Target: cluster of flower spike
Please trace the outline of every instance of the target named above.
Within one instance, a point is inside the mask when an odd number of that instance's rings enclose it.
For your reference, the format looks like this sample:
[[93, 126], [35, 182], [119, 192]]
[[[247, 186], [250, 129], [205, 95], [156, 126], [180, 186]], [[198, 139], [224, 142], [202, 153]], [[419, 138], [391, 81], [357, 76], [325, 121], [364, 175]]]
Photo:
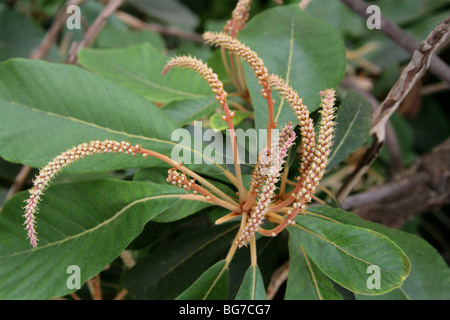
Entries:
[[29, 190], [30, 196], [26, 201], [25, 212], [25, 223], [28, 236], [33, 247], [37, 246], [37, 240], [35, 228], [35, 216], [38, 210], [38, 205], [44, 192], [53, 178], [64, 168], [80, 159], [90, 155], [101, 153], [122, 153], [134, 155], [136, 150], [140, 149], [139, 145], [135, 146], [131, 146], [130, 143], [124, 141], [120, 142], [109, 140], [101, 141], [97, 140], [89, 143], [84, 143], [70, 149], [56, 157], [44, 167], [40, 171], [33, 182], [33, 187]]
[[[288, 218], [272, 230], [260, 230], [260, 226], [264, 221], [274, 196], [277, 184], [289, 149], [294, 144], [295, 134], [292, 124], [288, 123], [282, 130], [277, 140], [261, 152], [252, 175], [252, 196], [246, 211], [253, 204], [248, 214], [244, 214], [246, 220], [236, 239], [236, 245], [240, 247], [245, 246], [258, 230], [261, 234], [274, 236], [292, 222], [296, 214], [305, 211], [307, 202], [309, 202], [324, 174], [331, 148], [333, 135], [335, 91], [331, 89], [321, 92], [321, 119], [317, 142], [313, 122], [309, 115], [308, 109], [295, 91], [282, 79], [276, 75], [269, 76], [267, 69], [257, 54], [234, 37], [224, 33], [205, 32], [203, 36], [206, 43], [218, 46], [243, 59], [250, 65], [263, 89], [261, 95], [270, 101], [268, 109], [273, 111], [272, 88], [277, 89], [292, 108], [299, 122], [302, 139], [300, 177], [291, 198], [284, 200], [282, 204], [293, 202], [293, 210], [288, 211]], [[35, 226], [35, 217], [41, 197], [50, 182], [63, 168], [84, 157], [99, 153], [122, 153], [134, 155], [139, 153], [146, 157], [148, 152], [153, 155], [153, 151], [141, 149], [140, 145], [132, 146], [127, 142], [119, 142], [111, 140], [97, 141], [82, 144], [70, 149], [53, 159], [48, 165], [41, 169], [35, 180], [25, 207], [25, 223], [28, 236], [33, 247], [37, 245]], [[183, 56], [170, 59], [161, 74], [165, 74], [170, 69], [176, 67], [188, 68], [197, 72], [206, 80], [225, 111], [226, 116], [222, 118], [232, 127], [233, 112], [229, 110], [226, 99], [227, 95], [222, 83], [212, 69], [198, 59], [189, 56]], [[209, 201], [222, 204], [227, 202], [217, 198], [184, 174], [173, 168], [168, 171], [167, 181], [186, 190], [192, 190], [194, 194], [200, 193]], [[227, 27], [231, 33], [239, 30], [247, 20], [251, 0], [240, 0], [233, 14], [232, 22]], [[231, 205], [233, 217], [243, 212]], [[236, 177], [240, 179], [240, 167], [236, 166]], [[267, 127], [275, 128], [272, 118]], [[230, 208], [229, 203], [223, 207]], [[237, 159], [237, 148], [234, 155]], [[272, 208], [282, 205], [276, 204]]]
[[295, 195], [294, 208], [298, 207], [299, 205], [302, 210], [305, 203], [311, 201], [311, 195], [314, 194], [315, 190], [323, 176], [328, 162], [328, 157], [331, 150], [334, 127], [335, 110], [334, 106], [335, 100], [335, 91], [331, 89], [320, 92], [323, 97], [322, 99], [321, 106], [321, 118], [320, 127], [317, 144], [314, 151], [311, 162], [307, 171], [302, 180], [302, 185], [300, 191]]
[[283, 129], [280, 134], [277, 141], [271, 146], [271, 151], [264, 149], [262, 150], [262, 154], [271, 155], [271, 165], [267, 169], [265, 181], [255, 206], [251, 210], [250, 215], [246, 224], [239, 236], [237, 242], [238, 247], [242, 247], [248, 243], [263, 222], [269, 206], [272, 200], [281, 171], [288, 151], [293, 144], [295, 139], [295, 133], [292, 124], [288, 123]]

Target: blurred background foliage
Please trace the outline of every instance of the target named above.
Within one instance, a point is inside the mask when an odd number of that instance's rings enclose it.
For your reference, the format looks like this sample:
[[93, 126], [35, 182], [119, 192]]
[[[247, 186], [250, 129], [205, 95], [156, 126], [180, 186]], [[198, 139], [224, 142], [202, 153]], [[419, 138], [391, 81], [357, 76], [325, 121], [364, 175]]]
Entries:
[[[107, 24], [90, 47], [97, 48], [112, 48], [125, 47], [146, 41], [169, 55], [180, 54], [190, 54], [204, 59], [216, 66], [215, 70], [226, 80], [226, 75], [220, 67], [220, 57], [209, 47], [196, 40], [203, 31], [223, 30], [224, 24], [230, 17], [237, 1], [209, 0], [127, 0], [119, 10], [146, 22], [154, 23], [165, 28], [175, 28], [193, 36], [189, 38], [135, 29], [114, 14], [110, 17]], [[351, 79], [361, 88], [369, 92], [381, 102], [400, 75], [403, 67], [409, 62], [411, 55], [381, 33], [367, 28], [364, 20], [337, 0], [312, 0], [305, 11], [323, 20], [341, 32], [348, 50], [346, 76]], [[401, 167], [408, 168], [414, 161], [434, 148], [450, 136], [450, 96], [448, 86], [428, 71], [411, 92], [391, 119], [401, 153]], [[65, 4], [66, 0], [0, 0], [0, 61], [18, 57], [28, 58], [44, 38], [60, 8]], [[381, 9], [383, 15], [398, 25], [418, 42], [422, 41], [436, 25], [450, 15], [450, 0], [373, 0]], [[445, 261], [450, 265], [450, 206], [437, 207], [408, 221], [402, 228], [423, 237], [441, 253]], [[84, 33], [101, 11], [105, 1], [88, 0], [81, 5], [82, 19], [82, 30], [70, 30], [63, 28], [44, 60], [64, 63], [72, 41], [80, 41]], [[368, 174], [365, 183], [358, 187], [357, 192], [392, 179], [392, 158], [384, 146], [379, 157]], [[8, 162], [0, 158], [0, 207], [4, 204], [9, 191], [21, 169], [22, 165]], [[262, 11], [279, 4], [269, 0], [254, 0], [252, 6], [250, 18]], [[120, 272], [111, 267], [110, 272], [102, 276], [104, 283], [119, 277]], [[450, 46], [446, 45], [439, 54], [443, 60], [450, 64]], [[28, 188], [36, 171], [31, 171], [22, 188]], [[342, 165], [349, 165], [358, 160], [358, 151]], [[127, 172], [104, 173], [108, 176], [123, 177]], [[333, 191], [333, 180], [329, 179], [327, 187]], [[445, 188], [450, 188], [449, 178]], [[299, 3], [291, 0], [283, 3]]]

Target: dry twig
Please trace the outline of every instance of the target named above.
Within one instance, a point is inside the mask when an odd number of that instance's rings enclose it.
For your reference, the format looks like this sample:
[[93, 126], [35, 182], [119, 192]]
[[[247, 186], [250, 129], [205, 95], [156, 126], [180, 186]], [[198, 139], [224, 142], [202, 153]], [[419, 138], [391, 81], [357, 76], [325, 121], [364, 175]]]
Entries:
[[[399, 26], [392, 22], [382, 15], [381, 14], [380, 19], [381, 28], [380, 31], [392, 40], [403, 49], [412, 54], [416, 51], [420, 49], [420, 45], [408, 34], [402, 30]], [[430, 60], [430, 69], [437, 77], [446, 82], [450, 88], [450, 67], [442, 60], [439, 57], [431, 55]], [[363, 18], [366, 19], [371, 15], [367, 12], [367, 8], [371, 5], [363, 0], [341, 0], [341, 2], [345, 4]]]
[[375, 111], [373, 115], [372, 124], [370, 132], [372, 136], [372, 145], [366, 152], [362, 160], [354, 171], [347, 180], [339, 191], [337, 196], [338, 200], [342, 202], [349, 194], [354, 187], [371, 166], [385, 141], [386, 133], [386, 124], [390, 117], [396, 110], [414, 85], [421, 77], [430, 64], [430, 60], [434, 52], [446, 41], [450, 34], [450, 18], [448, 18], [434, 29], [422, 43], [419, 50], [415, 51], [411, 60], [405, 68], [397, 81], [391, 89], [388, 95], [379, 107]]
[[105, 6], [101, 13], [97, 17], [93, 24], [89, 28], [79, 43], [74, 42], [71, 47], [69, 51], [68, 57], [66, 62], [72, 64], [76, 63], [77, 59], [78, 52], [83, 48], [89, 47], [94, 41], [107, 22], [106, 19], [111, 15], [123, 4], [124, 0], [110, 0]]

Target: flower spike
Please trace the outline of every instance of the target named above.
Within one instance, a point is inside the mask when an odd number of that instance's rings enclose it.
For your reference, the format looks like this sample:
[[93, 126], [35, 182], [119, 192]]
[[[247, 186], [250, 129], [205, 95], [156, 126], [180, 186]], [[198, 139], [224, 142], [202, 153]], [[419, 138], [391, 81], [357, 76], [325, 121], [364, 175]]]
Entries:
[[232, 12], [232, 19], [228, 20], [224, 28], [225, 32], [229, 34], [235, 38], [237, 34], [244, 26], [249, 17], [249, 12], [251, 8], [251, 0], [239, 0], [235, 8]]
[[265, 174], [266, 176], [262, 190], [255, 205], [251, 210], [251, 213], [245, 226], [242, 230], [237, 241], [237, 245], [240, 247], [244, 246], [253, 237], [254, 233], [258, 231], [259, 227], [263, 222], [274, 194], [279, 177], [289, 149], [293, 144], [295, 140], [295, 133], [292, 124], [288, 123], [281, 132], [277, 141], [272, 145], [272, 149], [263, 149], [260, 154], [266, 156], [271, 155], [271, 163], [270, 167], [266, 165], [264, 170], [260, 173], [261, 175]]
[[302, 176], [306, 173], [315, 151], [315, 134], [313, 122], [309, 114], [308, 107], [303, 104], [303, 99], [299, 97], [298, 93], [287, 84], [283, 79], [276, 75], [270, 75], [268, 79], [269, 83], [276, 89], [279, 90], [279, 94], [286, 100], [293, 110], [299, 122], [302, 139], [301, 145], [302, 161], [300, 169], [300, 175]]
[[317, 144], [308, 167], [307, 167], [302, 176], [298, 178], [298, 182], [293, 192], [291, 193], [292, 197], [272, 207], [271, 211], [286, 206], [293, 201], [293, 210], [289, 210], [287, 218], [279, 225], [271, 230], [259, 230], [259, 233], [268, 236], [273, 236], [279, 233], [288, 225], [293, 223], [295, 217], [300, 213], [304, 213], [307, 207], [306, 203], [310, 202], [313, 195], [319, 183], [325, 172], [328, 161], [328, 157], [331, 150], [334, 127], [335, 110], [334, 106], [335, 100], [335, 92], [332, 88], [321, 92], [322, 97], [321, 106], [321, 113], [322, 117], [320, 127]]
[[170, 59], [167, 63], [162, 72], [164, 75], [170, 68], [177, 67], [188, 68], [193, 70], [200, 74], [208, 83], [215, 94], [215, 98], [219, 101], [225, 113], [224, 121], [227, 121], [232, 143], [234, 163], [237, 181], [237, 186], [239, 190], [239, 197], [242, 202], [246, 192], [242, 183], [241, 172], [239, 161], [238, 151], [233, 121], [234, 113], [229, 109], [226, 98], [227, 94], [223, 87], [223, 83], [219, 79], [216, 73], [204, 63], [200, 60], [189, 56], [180, 56]]
[[222, 49], [226, 49], [231, 53], [245, 60], [250, 66], [255, 74], [259, 84], [263, 87], [260, 93], [267, 101], [268, 111], [267, 134], [267, 147], [270, 148], [270, 143], [272, 139], [272, 131], [276, 126], [274, 119], [274, 101], [271, 94], [272, 89], [268, 81], [269, 74], [267, 69], [264, 64], [263, 60], [255, 52], [235, 38], [224, 33], [204, 32], [203, 37], [204, 41], [209, 44], [221, 47]]
[[231, 36], [224, 33], [206, 32], [202, 35], [205, 42], [212, 45], [219, 46], [228, 50], [234, 54], [241, 57], [243, 59], [250, 65], [263, 88], [261, 93], [266, 99], [269, 92], [270, 94], [271, 88], [267, 80], [269, 76], [268, 71], [264, 64], [263, 60], [259, 58], [257, 54], [247, 46], [243, 44], [237, 39]]
[[24, 208], [25, 212], [24, 216], [26, 228], [30, 242], [33, 247], [37, 247], [37, 233], [35, 229], [35, 217], [38, 211], [38, 205], [44, 192], [48, 187], [51, 180], [59, 174], [62, 169], [82, 158], [91, 155], [102, 153], [122, 153], [134, 155], [141, 149], [139, 145], [133, 146], [129, 143], [124, 141], [120, 142], [109, 140], [100, 141], [96, 140], [89, 143], [90, 144], [84, 143], [70, 149], [55, 158], [49, 163], [41, 169], [39, 173], [33, 181], [33, 186], [29, 191], [30, 197], [25, 201], [26, 204]]
[[335, 92], [332, 88], [319, 93], [322, 95], [321, 110], [320, 112], [322, 117], [320, 124], [317, 146], [309, 169], [307, 173], [302, 187], [300, 191], [296, 196], [297, 201], [309, 202], [311, 199], [311, 195], [315, 193], [317, 187], [325, 172], [326, 167], [328, 163], [328, 157], [331, 151], [334, 127], [335, 110], [334, 106], [335, 100]]
[[214, 93], [216, 98], [222, 106], [226, 105], [226, 98], [227, 94], [223, 87], [222, 83], [219, 79], [216, 73], [209, 67], [199, 59], [193, 57], [187, 56], [180, 56], [172, 58], [168, 61], [162, 72], [163, 75], [167, 73], [170, 69], [178, 67], [192, 69], [203, 77], [208, 83]]

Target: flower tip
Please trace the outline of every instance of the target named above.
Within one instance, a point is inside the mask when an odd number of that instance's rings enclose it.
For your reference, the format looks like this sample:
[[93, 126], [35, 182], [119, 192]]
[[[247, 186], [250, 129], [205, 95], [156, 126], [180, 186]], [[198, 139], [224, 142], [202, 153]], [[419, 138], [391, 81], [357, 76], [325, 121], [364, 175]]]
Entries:
[[164, 75], [169, 71], [170, 67], [169, 66], [165, 66], [161, 73], [161, 75]]
[[334, 98], [335, 94], [335, 90], [333, 89], [327, 89], [319, 92], [322, 97], [330, 99], [330, 98]]
[[28, 236], [29, 240], [30, 243], [33, 248], [36, 248], [37, 246], [37, 237], [35, 232], [30, 232]]

